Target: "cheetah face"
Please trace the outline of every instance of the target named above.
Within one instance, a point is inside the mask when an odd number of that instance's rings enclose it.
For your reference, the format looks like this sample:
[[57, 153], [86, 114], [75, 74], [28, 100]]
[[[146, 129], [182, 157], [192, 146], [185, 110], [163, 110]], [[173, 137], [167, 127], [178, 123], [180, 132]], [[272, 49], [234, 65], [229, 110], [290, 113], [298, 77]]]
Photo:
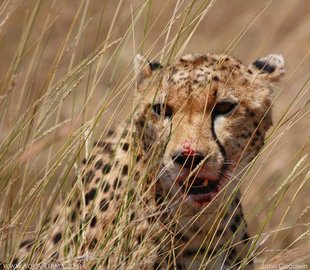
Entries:
[[157, 158], [160, 165], [159, 182], [166, 196], [170, 197], [171, 201], [180, 200], [184, 203], [200, 207], [216, 198], [231, 195], [247, 165], [256, 155], [264, 143], [264, 137], [266, 132], [271, 125], [271, 109], [273, 85], [285, 71], [283, 57], [278, 55], [270, 55], [256, 61], [248, 67], [244, 66], [241, 62], [229, 56], [209, 54], [206, 55], [187, 55], [171, 65], [164, 67], [155, 62], [150, 62], [140, 55], [136, 57], [135, 61], [138, 83], [135, 99], [136, 108], [135, 121], [138, 132], [142, 139], [142, 146], [148, 158]]

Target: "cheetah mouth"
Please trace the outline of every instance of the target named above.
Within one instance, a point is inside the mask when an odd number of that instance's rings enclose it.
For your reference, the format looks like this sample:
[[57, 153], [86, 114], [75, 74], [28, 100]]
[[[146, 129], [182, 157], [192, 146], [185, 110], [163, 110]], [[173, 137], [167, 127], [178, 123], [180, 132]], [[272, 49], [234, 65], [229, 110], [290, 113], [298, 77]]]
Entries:
[[181, 189], [184, 194], [193, 195], [203, 195], [211, 193], [216, 193], [219, 191], [220, 185], [220, 180], [213, 180], [205, 178], [193, 176], [192, 176], [187, 180], [189, 181], [185, 181], [179, 180], [178, 183], [181, 188]]
[[186, 197], [190, 200], [186, 201], [191, 204], [202, 206], [211, 202], [217, 195], [227, 184], [227, 176], [231, 168], [225, 167], [221, 171], [223, 172], [219, 173], [212, 168], [207, 166], [203, 166], [196, 174], [190, 175], [190, 171], [186, 169], [182, 169], [177, 178], [175, 178], [174, 182], [179, 188], [179, 193]]

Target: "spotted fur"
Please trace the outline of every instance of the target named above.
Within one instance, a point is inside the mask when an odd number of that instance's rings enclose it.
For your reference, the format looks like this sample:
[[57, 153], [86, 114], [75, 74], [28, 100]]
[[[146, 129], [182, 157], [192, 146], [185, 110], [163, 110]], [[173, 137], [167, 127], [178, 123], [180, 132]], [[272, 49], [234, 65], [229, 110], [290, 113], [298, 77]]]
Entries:
[[239, 182], [246, 166], [257, 154], [264, 143], [265, 133], [271, 125], [271, 106], [274, 83], [285, 72], [283, 56], [271, 55], [260, 59], [247, 67], [231, 56], [211, 54], [189, 54], [167, 67], [138, 55], [134, 58], [137, 77], [137, 88], [134, 99], [134, 117], [116, 130], [108, 132], [105, 140], [95, 144], [91, 155], [84, 162], [81, 175], [75, 182], [67, 203], [56, 208], [45, 226], [45, 230], [36, 242], [35, 238], [22, 241], [14, 262], [64, 263], [69, 262], [81, 263], [84, 269], [130, 269], [134, 266], [144, 269], [236, 269], [241, 266], [252, 270], [251, 239], [246, 230], [246, 224], [240, 203]]

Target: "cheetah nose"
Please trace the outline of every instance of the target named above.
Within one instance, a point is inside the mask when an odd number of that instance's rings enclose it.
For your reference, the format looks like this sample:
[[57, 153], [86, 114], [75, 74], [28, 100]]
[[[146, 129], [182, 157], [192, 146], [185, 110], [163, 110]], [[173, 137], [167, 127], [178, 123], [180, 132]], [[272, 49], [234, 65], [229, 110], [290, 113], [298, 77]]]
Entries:
[[193, 170], [197, 167], [196, 166], [200, 164], [205, 157], [200, 153], [195, 151], [194, 153], [190, 154], [182, 153], [178, 153], [172, 156], [174, 162], [183, 167], [189, 170]]

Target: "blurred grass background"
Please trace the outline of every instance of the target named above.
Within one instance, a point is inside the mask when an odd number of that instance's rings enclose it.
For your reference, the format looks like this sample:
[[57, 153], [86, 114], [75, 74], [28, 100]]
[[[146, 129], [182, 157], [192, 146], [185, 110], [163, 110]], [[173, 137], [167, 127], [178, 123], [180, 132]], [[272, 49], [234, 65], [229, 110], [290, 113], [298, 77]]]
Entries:
[[[253, 234], [266, 223], [264, 234], [275, 231], [265, 243], [261, 258], [271, 258], [287, 247], [309, 246], [310, 201], [309, 166], [309, 143], [310, 127], [309, 102], [310, 98], [308, 80], [310, 73], [310, 5], [308, 0], [244, 1], [240, 0], [196, 1], [168, 1], [109, 0], [21, 1], [5, 0], [0, 3], [0, 145], [1, 155], [0, 166], [1, 188], [1, 252], [9, 252], [11, 245], [7, 241], [14, 233], [20, 219], [29, 218], [31, 225], [28, 229], [33, 230], [44, 209], [41, 202], [33, 217], [29, 214], [38, 200], [32, 200], [41, 194], [44, 202], [48, 194], [56, 194], [56, 190], [60, 185], [59, 179], [73, 179], [76, 172], [75, 168], [87, 154], [88, 148], [80, 144], [92, 124], [96, 122], [91, 138], [100, 138], [108, 126], [115, 125], [128, 116], [132, 108], [133, 81], [132, 60], [136, 53], [146, 54], [150, 59], [164, 60], [171, 47], [165, 46], [178, 35], [185, 21], [188, 27], [183, 31], [177, 44], [174, 55], [189, 53], [211, 52], [218, 53], [227, 52], [248, 64], [260, 57], [272, 53], [282, 54], [286, 60], [288, 72], [279, 86], [273, 111], [275, 127], [281, 119], [281, 125], [269, 141], [269, 145], [259, 159], [243, 187], [246, 191], [243, 202], [249, 221], [249, 230]], [[273, 195], [285, 181], [289, 182], [268, 223], [266, 219], [272, 208]], [[303, 156], [304, 158], [292, 175], [293, 168]], [[44, 183], [48, 184], [46, 193]]]

